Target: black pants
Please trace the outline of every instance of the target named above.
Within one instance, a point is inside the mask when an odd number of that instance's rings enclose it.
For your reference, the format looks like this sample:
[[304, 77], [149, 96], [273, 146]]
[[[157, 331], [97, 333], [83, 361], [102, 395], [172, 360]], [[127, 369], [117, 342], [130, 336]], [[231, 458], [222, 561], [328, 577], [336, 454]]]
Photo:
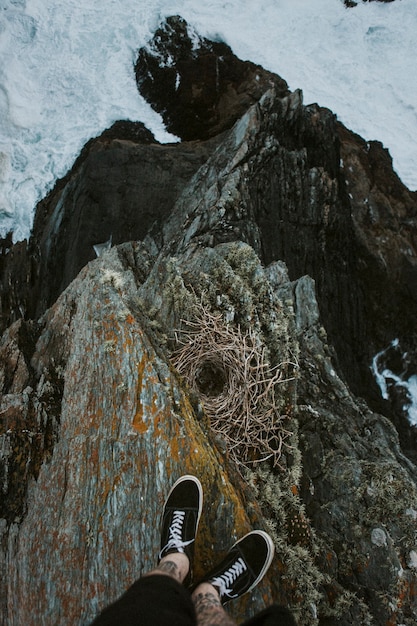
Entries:
[[[114, 603], [106, 608], [94, 621], [90, 626], [196, 626], [196, 616], [190, 593], [178, 582], [166, 575], [153, 575], [139, 579]], [[243, 626], [295, 626], [295, 622], [291, 613], [284, 607], [272, 605], [246, 622]]]

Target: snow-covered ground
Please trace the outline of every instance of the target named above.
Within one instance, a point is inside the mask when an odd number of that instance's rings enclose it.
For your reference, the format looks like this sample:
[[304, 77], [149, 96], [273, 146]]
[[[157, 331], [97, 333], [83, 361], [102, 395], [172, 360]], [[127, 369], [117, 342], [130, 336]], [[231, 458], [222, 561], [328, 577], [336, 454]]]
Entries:
[[373, 2], [346, 9], [340, 0], [145, 0], [0, 0], [0, 196], [0, 235], [13, 228], [16, 240], [28, 236], [36, 203], [70, 167], [85, 142], [119, 119], [143, 120], [161, 142], [175, 140], [165, 132], [160, 119], [138, 94], [134, 79], [133, 65], [138, 48], [147, 42], [162, 19], [167, 15], [180, 14], [202, 35], [226, 41], [239, 57], [259, 63], [286, 78], [291, 89], [303, 88], [305, 103], [316, 102], [332, 109], [346, 125], [367, 139], [380, 139], [391, 151], [396, 171], [410, 188], [417, 189], [417, 64], [415, 38], [417, 30], [417, 4], [415, 0], [398, 0], [389, 4]]

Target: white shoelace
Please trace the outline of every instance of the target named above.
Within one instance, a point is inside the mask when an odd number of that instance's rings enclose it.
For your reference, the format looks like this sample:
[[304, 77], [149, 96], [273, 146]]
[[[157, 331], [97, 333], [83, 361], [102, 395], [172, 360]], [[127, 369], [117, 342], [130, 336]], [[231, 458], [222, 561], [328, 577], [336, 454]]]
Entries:
[[184, 553], [184, 548], [190, 544], [194, 541], [194, 539], [184, 542], [182, 538], [182, 529], [185, 517], [185, 511], [174, 511], [171, 525], [169, 529], [169, 535], [168, 542], [162, 549], [159, 555], [159, 559], [161, 559], [163, 554], [170, 550], [175, 549], [176, 551]]
[[248, 569], [243, 559], [240, 557], [231, 567], [218, 577], [215, 578], [210, 581], [213, 586], [215, 586], [219, 589], [220, 597], [227, 596], [230, 598], [234, 598], [238, 596], [238, 594], [232, 594], [232, 589], [230, 588], [238, 577]]

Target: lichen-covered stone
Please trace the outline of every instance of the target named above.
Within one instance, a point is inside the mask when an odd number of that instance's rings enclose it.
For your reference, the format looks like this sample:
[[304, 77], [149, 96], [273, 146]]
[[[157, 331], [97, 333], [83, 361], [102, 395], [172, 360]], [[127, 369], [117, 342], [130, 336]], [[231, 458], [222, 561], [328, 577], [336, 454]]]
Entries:
[[[2, 564], [7, 605], [2, 607], [8, 624], [34, 623], [87, 623], [99, 609], [118, 595], [132, 582], [155, 564], [159, 538], [158, 530], [161, 507], [170, 485], [182, 473], [194, 473], [200, 477], [205, 490], [204, 518], [198, 540], [196, 574], [213, 564], [211, 550], [223, 551], [254, 523], [264, 524], [254, 501], [249, 519], [238, 488], [241, 480], [237, 476], [233, 485], [217, 452], [212, 448], [195, 415], [190, 403], [169, 363], [158, 355], [129, 303], [137, 289], [131, 269], [122, 265], [116, 249], [83, 272], [48, 313], [32, 359], [32, 366], [40, 378], [36, 390], [27, 391], [28, 396], [35, 396], [47, 371], [48, 363], [59, 360], [62, 373], [63, 391], [57, 439], [50, 456], [42, 464], [37, 475], [20, 473], [20, 485], [27, 484], [28, 500], [14, 490], [13, 497], [26, 503], [20, 517], [14, 518], [12, 507], [4, 529], [9, 538], [8, 550]], [[10, 427], [3, 435], [3, 463], [7, 463], [11, 452], [7, 446], [19, 432], [19, 425], [9, 422]], [[13, 490], [10, 474], [3, 479], [3, 491]], [[9, 396], [3, 396], [2, 411], [13, 406]]]

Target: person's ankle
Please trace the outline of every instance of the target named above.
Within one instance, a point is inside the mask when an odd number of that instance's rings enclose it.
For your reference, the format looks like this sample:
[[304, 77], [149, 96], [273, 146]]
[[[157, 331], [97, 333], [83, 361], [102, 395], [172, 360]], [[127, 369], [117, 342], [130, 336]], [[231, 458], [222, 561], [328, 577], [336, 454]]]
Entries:
[[194, 600], [202, 596], [213, 596], [214, 600], [218, 601], [221, 606], [220, 595], [219, 590], [213, 585], [209, 582], [205, 581], [197, 585], [192, 594], [192, 597]]
[[198, 624], [222, 624], [222, 626], [236, 626], [236, 622], [226, 613], [222, 605], [220, 595], [216, 587], [209, 582], [205, 581], [199, 584], [198, 584], [192, 594], [192, 599], [196, 614]]
[[183, 583], [189, 572], [190, 568], [190, 563], [186, 554], [179, 552], [173, 552], [166, 555], [161, 559], [156, 568], [146, 575], [166, 575], [171, 577], [181, 583]]

